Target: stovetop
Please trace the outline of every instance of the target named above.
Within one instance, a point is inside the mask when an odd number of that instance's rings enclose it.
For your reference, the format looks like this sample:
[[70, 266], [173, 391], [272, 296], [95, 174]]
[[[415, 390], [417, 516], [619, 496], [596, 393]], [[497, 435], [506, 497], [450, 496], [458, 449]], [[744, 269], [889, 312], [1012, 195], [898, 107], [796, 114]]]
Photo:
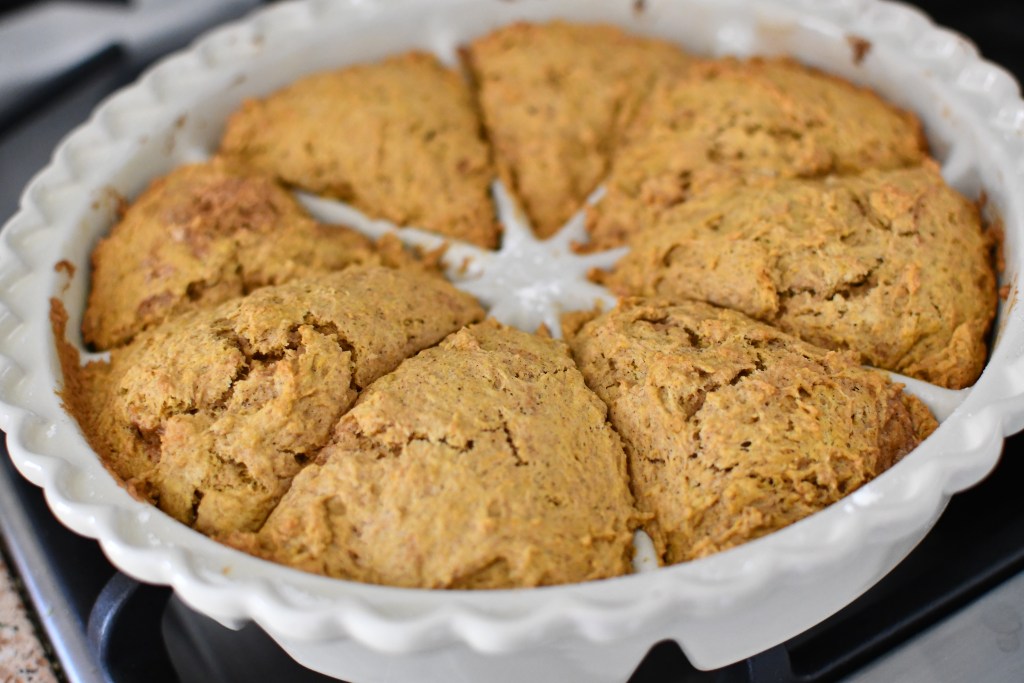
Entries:
[[[1009, 438], [1000, 465], [983, 483], [955, 497], [929, 536], [894, 571], [854, 603], [816, 627], [778, 647], [721, 670], [703, 673], [691, 667], [674, 642], [656, 644], [636, 670], [630, 683], [812, 683], [841, 680], [850, 683], [910, 683], [920, 681], [1024, 682], [1024, 501], [1017, 489], [1024, 476], [1024, 435]], [[42, 494], [18, 475], [4, 452], [0, 460], [0, 547], [20, 577], [41, 629], [66, 679], [75, 683], [187, 682], [192, 681], [330, 681], [296, 664], [254, 624], [233, 632], [184, 606], [167, 588], [139, 584], [111, 567], [95, 542], [78, 536], [61, 526], [47, 509]], [[4, 98], [4, 81], [0, 77], [0, 220], [13, 214], [20, 190], [47, 159], [61, 137], [84, 119], [101, 97], [130, 80], [152, 57], [183, 44], [206, 25], [256, 4], [255, 0], [221, 0], [219, 8], [206, 1], [187, 0], [183, 4], [201, 8], [199, 13], [148, 35], [151, 44], [111, 34], [109, 46], [93, 39], [90, 51], [47, 80], [22, 90], [18, 99]], [[919, 3], [938, 21], [971, 36], [986, 56], [1024, 77], [1024, 4], [1012, 0], [933, 0]], [[39, 4], [19, 0], [0, 6], [0, 56], [3, 52], [4, 23]], [[95, 0], [77, 6], [100, 7], [103, 12], [132, 11], [133, 3]], [[0, 75], [14, 63], [0, 58]], [[134, 5], [152, 7], [154, 0], [138, 0]]]

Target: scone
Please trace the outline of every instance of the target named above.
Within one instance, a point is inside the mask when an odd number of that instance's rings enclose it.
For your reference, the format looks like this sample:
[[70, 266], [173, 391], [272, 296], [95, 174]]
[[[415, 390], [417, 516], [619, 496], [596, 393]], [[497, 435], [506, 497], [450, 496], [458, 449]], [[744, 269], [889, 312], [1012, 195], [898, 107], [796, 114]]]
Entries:
[[92, 256], [92, 285], [82, 327], [84, 341], [102, 350], [128, 343], [136, 334], [185, 311], [211, 306], [261, 287], [312, 274], [337, 270], [355, 264], [388, 261], [368, 239], [345, 227], [321, 225], [312, 219], [290, 194], [267, 176], [247, 174], [217, 159], [206, 163], [182, 166], [155, 182], [129, 207], [107, 237], [99, 242]]
[[596, 247], [621, 246], [633, 233], [655, 223], [663, 212], [677, 205], [730, 191], [739, 186], [773, 181], [779, 178], [818, 177], [832, 173], [852, 173], [874, 168], [887, 169], [919, 163], [927, 154], [920, 122], [911, 114], [887, 104], [874, 93], [786, 59], [725, 60], [710, 61], [688, 70], [686, 78], [661, 79], [637, 116], [613, 162], [604, 199], [588, 212], [588, 227]]
[[257, 530], [292, 480], [328, 441], [334, 425], [364, 387], [422, 349], [483, 316], [477, 302], [438, 277], [417, 271], [358, 266], [339, 272], [264, 288], [211, 309], [188, 312], [139, 335], [132, 344], [111, 351], [110, 363], [93, 363], [80, 370], [65, 358], [65, 376], [83, 374], [66, 384], [64, 399], [98, 453], [135, 494], [150, 501], [179, 520], [215, 538], [237, 530]]
[[615, 310], [590, 320], [581, 317], [567, 323], [572, 352], [589, 386], [608, 404], [612, 422], [625, 442], [638, 508], [654, 517], [645, 527], [665, 563], [675, 563], [711, 554], [777, 530], [833, 503], [887, 469], [926, 437], [937, 425], [925, 406], [880, 372], [861, 368], [853, 354], [822, 350], [736, 312], [693, 301], [674, 304], [656, 300], [626, 299]]
[[300, 475], [253, 542], [255, 551], [275, 561], [330, 576], [398, 586], [444, 588], [499, 588], [556, 584], [614, 576], [629, 571], [635, 512], [626, 477], [626, 462], [620, 440], [608, 424], [605, 405], [586, 387], [564, 344], [487, 322], [455, 333], [437, 347], [422, 352], [368, 388], [334, 431], [332, 441]]
[[858, 350], [867, 363], [951, 388], [969, 386], [981, 372], [986, 358], [986, 338], [995, 310], [996, 290], [988, 243], [975, 206], [945, 184], [936, 165], [930, 162], [915, 168], [826, 179], [785, 181], [768, 187], [742, 189], [713, 204], [699, 204], [668, 212], [659, 224], [633, 237], [631, 250], [608, 279], [617, 294], [703, 300], [743, 312], [826, 348]]
[[348, 202], [372, 217], [386, 219], [399, 225], [419, 227], [485, 247], [496, 246], [499, 230], [490, 196], [490, 185], [495, 175], [469, 90], [460, 75], [442, 65], [431, 55], [414, 52], [386, 59], [381, 62], [307, 76], [261, 100], [247, 101], [229, 120], [220, 151], [240, 164], [272, 174], [291, 185]]
[[583, 204], [607, 173], [609, 161], [621, 134], [659, 74], [679, 75], [693, 60], [678, 47], [668, 42], [631, 36], [612, 26], [575, 24], [557, 21], [546, 24], [517, 23], [497, 30], [471, 43], [464, 52], [475, 82], [487, 132], [494, 149], [496, 166], [505, 185], [517, 196], [537, 235], [545, 238], [559, 229]]

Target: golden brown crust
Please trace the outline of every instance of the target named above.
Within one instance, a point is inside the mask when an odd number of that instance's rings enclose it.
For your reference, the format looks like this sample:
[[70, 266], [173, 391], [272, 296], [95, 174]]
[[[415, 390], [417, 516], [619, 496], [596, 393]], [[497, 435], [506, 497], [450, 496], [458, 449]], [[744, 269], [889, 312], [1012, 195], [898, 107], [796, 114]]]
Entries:
[[345, 227], [321, 225], [312, 219], [290, 194], [268, 177], [245, 173], [218, 158], [206, 163], [182, 166], [152, 183], [146, 191], [124, 211], [123, 217], [93, 251], [92, 287], [82, 326], [84, 341], [104, 350], [127, 343], [140, 332], [186, 311], [209, 307], [267, 285], [283, 283], [295, 278], [337, 270], [356, 264], [394, 261], [394, 256], [381, 257], [370, 240]]
[[826, 348], [858, 350], [869, 364], [951, 388], [967, 387], [978, 378], [986, 358], [986, 337], [996, 308], [995, 278], [989, 258], [989, 246], [975, 206], [945, 184], [936, 165], [930, 162], [920, 167], [813, 181], [784, 181], [764, 187], [741, 189], [712, 203], [688, 204], [666, 212], [658, 225], [633, 237], [631, 253], [619, 263], [608, 284], [619, 294], [702, 300], [738, 310]]
[[642, 513], [653, 513], [654, 519], [646, 527], [665, 562], [674, 563], [707, 555], [776, 530], [829, 505], [881, 473], [917, 445], [937, 425], [926, 408], [879, 372], [858, 367], [854, 354], [825, 351], [732, 311], [693, 301], [676, 304], [656, 300], [626, 299], [614, 310], [583, 324], [569, 341], [573, 354], [589, 386], [609, 405], [611, 421], [622, 437], [629, 457], [634, 495]]
[[315, 456], [328, 439], [334, 425], [365, 386], [423, 348], [438, 342], [448, 333], [483, 317], [477, 303], [439, 278], [420, 272], [361, 266], [315, 278], [265, 288], [212, 309], [189, 312], [138, 336], [131, 345], [113, 350], [109, 363], [94, 363], [83, 369], [65, 363], [66, 400], [93, 446], [134, 493], [149, 500], [179, 520], [215, 537], [237, 530], [257, 530], [298, 471]]
[[787, 59], [756, 59], [745, 61], [729, 59], [706, 62], [689, 70], [684, 78], [660, 80], [637, 116], [613, 162], [605, 197], [588, 214], [588, 227], [596, 247], [623, 245], [633, 233], [656, 222], [663, 211], [682, 203], [712, 197], [746, 184], [756, 184], [781, 178], [817, 177], [832, 173], [850, 173], [872, 168], [888, 169], [919, 163], [927, 153], [921, 126], [917, 118], [884, 102], [875, 94]]
[[[787, 59], [695, 60], [670, 43], [627, 35], [615, 27], [554, 22], [501, 27], [462, 50], [473, 88], [430, 55], [415, 52], [307, 77], [238, 110], [228, 123], [217, 160], [174, 170], [143, 193], [94, 253], [93, 284], [82, 330], [87, 343], [113, 349], [110, 360], [79, 367], [78, 351], [63, 339], [68, 315], [55, 299], [50, 310], [65, 380], [61, 396], [105, 464], [131, 492], [213, 538], [275, 561], [331, 576], [389, 585], [463, 589], [551, 585], [628, 573], [633, 529], [644, 523], [665, 563], [693, 559], [760, 537], [830, 505], [894, 464], [937, 427], [927, 407], [881, 373], [858, 366], [861, 352], [870, 362], [949, 387], [968, 386], [981, 370], [995, 302], [995, 281], [977, 210], [945, 185], [927, 152], [919, 121], [863, 89]], [[631, 242], [632, 253], [602, 280], [630, 297], [613, 310], [569, 314], [561, 321], [568, 344], [485, 321], [477, 303], [437, 276], [443, 249], [413, 258], [393, 235], [374, 244], [352, 231], [316, 224], [279, 182], [344, 200], [370, 215], [492, 248], [500, 236], [488, 187], [496, 174], [513, 191], [539, 237], [549, 237], [603, 181], [608, 192], [587, 218], [595, 249]]]
[[619, 137], [659, 74], [677, 75], [693, 60], [675, 45], [662, 41], [629, 36], [614, 26], [555, 22], [544, 24], [517, 23], [492, 32], [470, 44], [464, 53], [476, 84], [480, 106], [502, 180], [518, 198], [537, 235], [546, 238], [562, 227], [603, 179]]
[[383, 218], [400, 225], [420, 227], [485, 247], [495, 247], [500, 233], [489, 191], [494, 172], [467, 86], [456, 72], [443, 67], [431, 54], [412, 52], [375, 63], [307, 76], [261, 100], [249, 100], [230, 118], [220, 151], [242, 165], [276, 175], [286, 183], [349, 202], [374, 218]]
[[276, 561], [332, 576], [390, 585], [444, 588], [494, 588], [559, 584], [627, 573], [636, 518], [626, 480], [626, 463], [620, 440], [607, 423], [605, 406], [587, 389], [564, 344], [487, 322], [454, 333], [438, 347], [424, 351], [372, 385], [337, 426], [332, 443], [322, 451], [316, 463], [301, 473], [250, 547]]

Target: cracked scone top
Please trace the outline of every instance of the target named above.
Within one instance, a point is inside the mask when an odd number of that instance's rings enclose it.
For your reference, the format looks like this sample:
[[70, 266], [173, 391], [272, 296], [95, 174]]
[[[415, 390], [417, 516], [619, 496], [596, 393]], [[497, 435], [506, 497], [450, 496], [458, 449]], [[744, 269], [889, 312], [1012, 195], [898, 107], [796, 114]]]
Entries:
[[727, 59], [706, 62], [691, 68], [683, 78], [660, 80], [634, 120], [611, 166], [605, 199], [588, 211], [588, 227], [594, 244], [604, 247], [623, 245], [637, 230], [656, 223], [662, 212], [688, 201], [710, 198], [746, 184], [755, 184], [780, 178], [815, 177], [913, 165], [926, 158], [926, 146], [920, 122], [914, 115], [891, 106], [873, 92], [786, 59], [754, 59], [742, 61]]
[[331, 442], [299, 476], [253, 542], [257, 553], [282, 563], [331, 576], [392, 585], [443, 588], [496, 588], [558, 584], [615, 576], [629, 571], [635, 515], [621, 442], [607, 422], [607, 408], [587, 388], [564, 343], [487, 322], [456, 332], [437, 347], [425, 350], [373, 384], [338, 424]]
[[[141, 331], [189, 310], [212, 306], [266, 285], [279, 284], [298, 277], [341, 269], [354, 264], [389, 261], [365, 236], [343, 227], [322, 225], [312, 219], [291, 195], [268, 176], [244, 172], [218, 158], [205, 163], [182, 166], [153, 182], [125, 211], [123, 216], [93, 252], [91, 289], [82, 327], [84, 341], [105, 350], [128, 342]], [[401, 259], [401, 249], [395, 249], [391, 259]]]
[[[509, 232], [498, 255], [458, 244], [446, 254], [458, 282], [509, 321], [512, 304], [537, 303], [547, 322], [608, 294], [582, 276], [585, 266], [606, 266], [622, 252], [565, 257], [581, 220], [547, 243], [534, 240], [506, 198], [514, 194], [539, 238], [552, 234], [587, 201], [593, 248], [633, 242], [613, 281], [622, 292], [711, 299], [838, 348], [852, 345], [931, 381], [969, 384], [983, 360], [993, 287], [974, 209], [944, 186], [926, 154], [918, 120], [862, 89], [787, 60], [697, 60], [669, 43], [624, 34], [615, 27], [556, 23], [507, 26], [472, 42], [463, 52], [470, 82], [426, 54], [412, 53], [305, 77], [232, 115], [215, 161], [174, 171], [139, 199], [99, 250], [85, 337], [95, 346], [116, 346], [110, 364], [65, 363], [66, 401], [107, 463], [135, 492], [206, 535], [270, 559], [330, 576], [402, 586], [489, 588], [567, 583], [628, 573], [632, 530], [644, 521], [666, 562], [698, 557], [773, 531], [835, 501], [890, 466], [935, 427], [925, 408], [881, 375], [859, 368], [853, 353], [827, 352], [733, 313], [702, 304], [628, 300], [618, 310], [585, 324], [572, 341], [579, 369], [562, 343], [487, 323], [460, 329], [485, 315], [473, 300], [419, 268], [397, 272], [361, 265], [406, 258], [343, 230], [317, 225], [278, 182], [323, 195], [306, 203], [324, 215], [345, 215], [361, 230], [380, 235], [377, 217], [491, 248], [501, 238], [488, 188], [496, 173], [510, 193], [496, 192]], [[937, 280], [967, 298], [975, 288], [986, 301], [930, 306], [943, 297]], [[388, 244], [427, 242], [413, 231], [398, 231]], [[971, 267], [962, 279], [951, 255], [959, 249]], [[604, 182], [604, 200], [590, 193]]]
[[[477, 303], [439, 277], [416, 271], [357, 266], [340, 272], [265, 288], [212, 309], [186, 313], [139, 335], [132, 344], [112, 351], [109, 363], [88, 364], [64, 396], [89, 439], [111, 469], [135, 492], [181, 521], [215, 538], [237, 530], [257, 530], [293, 478], [327, 441], [338, 418], [351, 406], [360, 390], [410, 356], [483, 315]], [[76, 373], [75, 364], [65, 360], [65, 376]]]
[[828, 506], [887, 469], [934, 430], [936, 423], [924, 405], [880, 372], [859, 367], [853, 354], [822, 350], [734, 311], [692, 301], [675, 304], [657, 300], [623, 299], [617, 308], [603, 315], [583, 314], [567, 321], [570, 348], [589, 386], [608, 404], [610, 417], [626, 446], [638, 509], [654, 517], [645, 527], [665, 563], [675, 563], [711, 554], [769, 533]]
[[629, 35], [614, 26], [555, 22], [544, 24], [517, 23], [488, 34], [471, 43], [465, 52], [501, 179], [518, 198], [538, 237], [548, 237], [563, 226], [604, 178], [619, 137], [658, 76], [677, 76], [694, 60], [673, 43]]
[[995, 311], [996, 295], [995, 279], [977, 208], [945, 184], [936, 165], [930, 162], [919, 167], [820, 180], [791, 180], [767, 186], [741, 189], [713, 203], [684, 205], [666, 213], [658, 224], [633, 237], [631, 252], [618, 264], [608, 283], [618, 294], [704, 300], [744, 312], [820, 346], [859, 351], [869, 365], [898, 372], [950, 388], [962, 388], [975, 382], [985, 363], [987, 334]]
[[442, 66], [431, 54], [412, 52], [380, 61], [307, 76], [261, 100], [249, 100], [230, 118], [221, 146], [221, 153], [239, 164], [275, 175], [287, 184], [348, 202], [373, 218], [384, 218], [398, 225], [419, 227], [484, 247], [495, 247], [500, 233], [489, 191], [494, 172], [468, 88], [459, 74]]

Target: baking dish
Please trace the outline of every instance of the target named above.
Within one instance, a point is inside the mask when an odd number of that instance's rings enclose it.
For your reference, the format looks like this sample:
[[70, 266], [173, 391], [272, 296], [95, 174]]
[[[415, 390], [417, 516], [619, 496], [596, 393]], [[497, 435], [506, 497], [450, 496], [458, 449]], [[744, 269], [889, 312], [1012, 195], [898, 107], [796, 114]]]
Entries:
[[[114, 564], [141, 580], [172, 585], [186, 603], [228, 625], [255, 620], [302, 664], [353, 681], [547, 680], [624, 681], [652, 643], [675, 639], [697, 667], [714, 668], [759, 652], [800, 632], [847, 604], [888, 571], [926, 534], [952, 494], [980, 480], [996, 463], [1004, 436], [1024, 427], [1024, 326], [1012, 287], [1021, 265], [1024, 105], [1012, 77], [980, 59], [965, 39], [935, 27], [911, 7], [867, 0], [791, 1], [715, 0], [615, 1], [347, 0], [280, 4], [206, 36], [187, 52], [169, 58], [101, 105], [88, 123], [69, 136], [25, 192], [21, 209], [0, 236], [0, 420], [16, 467], [43, 490], [55, 514], [71, 529], [98, 540]], [[225, 117], [243, 98], [268, 92], [306, 73], [416, 48], [432, 49], [451, 62], [460, 42], [517, 19], [555, 18], [612, 22], [632, 31], [674, 39], [698, 54], [787, 54], [873, 88], [920, 115], [948, 181], [970, 197], [985, 192], [987, 213], [1004, 224], [1008, 298], [1002, 305], [988, 368], [973, 388], [955, 392], [906, 381], [944, 421], [937, 432], [893, 469], [831, 508], [767, 537], [698, 561], [600, 582], [519, 591], [436, 592], [365, 585], [319, 577], [263, 562], [219, 545], [130, 497], [106, 472], [54, 395], [60, 376], [48, 316], [50, 296], [65, 301], [74, 330], [80, 321], [88, 279], [88, 253], [113, 220], [120, 196], [133, 197], [152, 179], [179, 164], [205, 158], [217, 143]], [[504, 248], [490, 256], [459, 245], [448, 252], [453, 264], [472, 257], [460, 284], [481, 296], [497, 317], [526, 327], [549, 323], [561, 308], [588, 307], [601, 292], [581, 282], [587, 268], [612, 261], [616, 254], [572, 256], [567, 242], [581, 233], [578, 220], [557, 237], [541, 244], [510, 220]], [[328, 201], [304, 198], [322, 218], [345, 218], [370, 234], [389, 229]], [[429, 244], [436, 238], [402, 230], [403, 239]]]

